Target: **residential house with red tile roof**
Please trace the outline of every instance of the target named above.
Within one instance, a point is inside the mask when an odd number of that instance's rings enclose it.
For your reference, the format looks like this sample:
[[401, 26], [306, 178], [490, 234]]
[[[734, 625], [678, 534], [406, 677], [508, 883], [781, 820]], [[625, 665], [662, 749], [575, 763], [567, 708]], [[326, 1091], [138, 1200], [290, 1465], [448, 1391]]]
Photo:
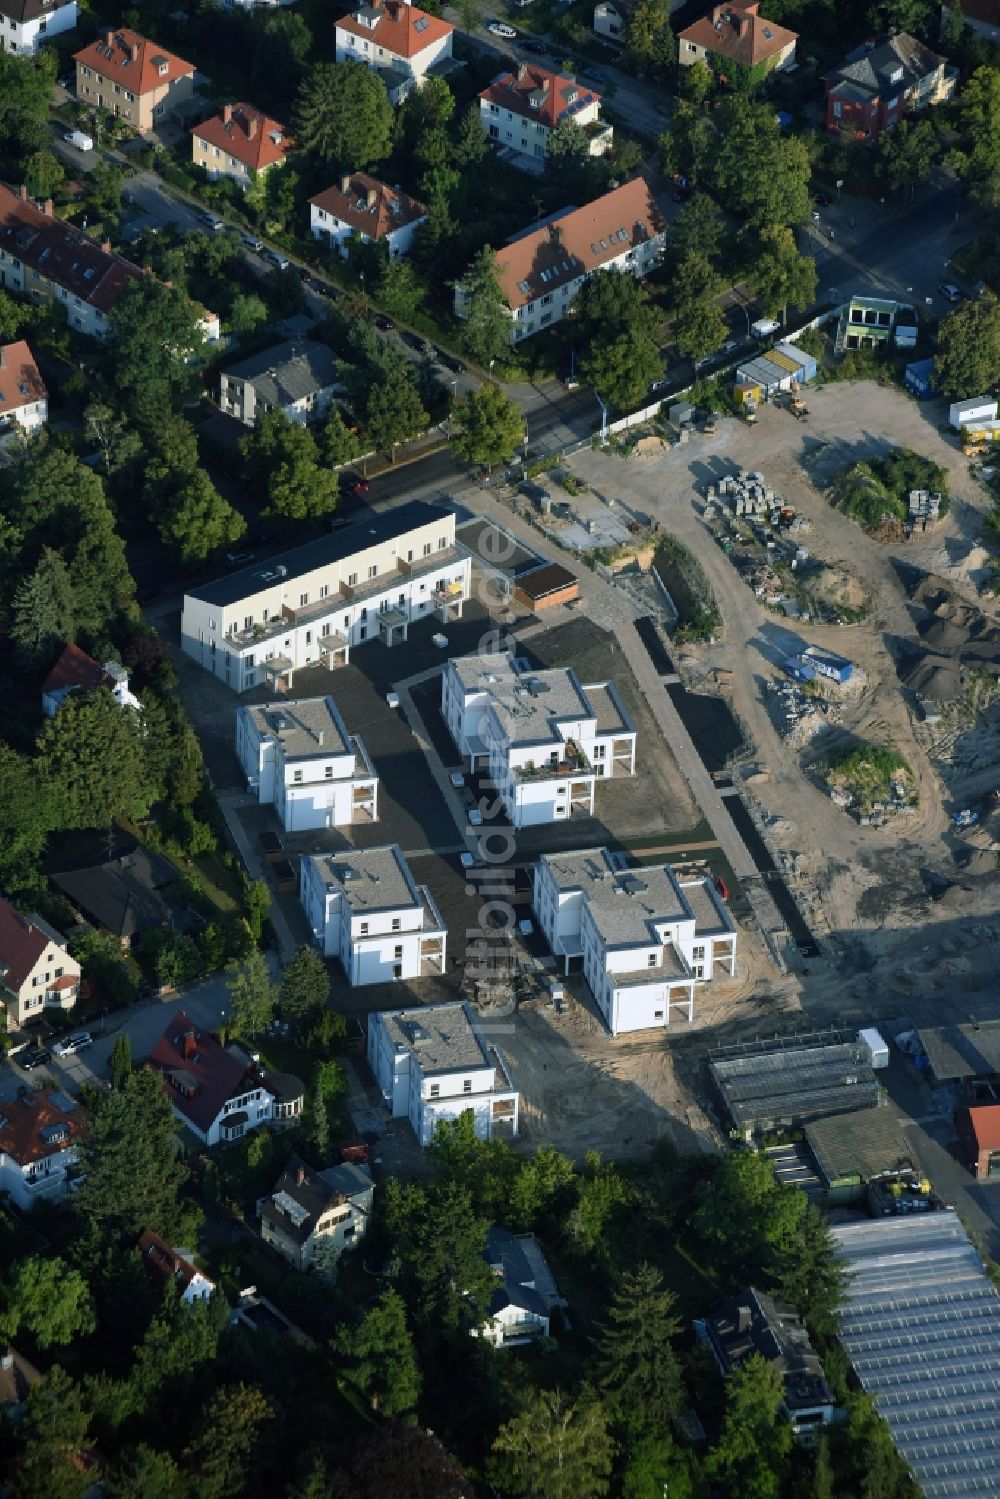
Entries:
[[286, 154], [295, 145], [286, 127], [253, 106], [245, 103], [226, 103], [218, 114], [192, 128], [192, 158], [195, 165], [203, 167], [212, 181], [228, 176], [244, 191], [260, 175], [284, 163]]
[[67, 939], [37, 915], [25, 916], [4, 898], [0, 896], [0, 1001], [6, 1009], [8, 1029], [20, 1028], [29, 1020], [39, 1018], [46, 1007], [67, 1011], [73, 1008], [78, 998], [81, 972], [79, 964], [67, 951]]
[[58, 302], [65, 310], [70, 327], [100, 339], [107, 335], [107, 321], [125, 287], [142, 276], [140, 269], [112, 251], [109, 242], [100, 243], [54, 216], [51, 199], [40, 207], [31, 201], [23, 187], [19, 194], [0, 183], [0, 287], [38, 302]]
[[103, 107], [126, 120], [141, 133], [148, 133], [162, 126], [169, 115], [191, 103], [194, 93], [195, 66], [131, 29], [105, 30], [92, 44], [75, 54], [77, 98], [81, 103]]
[[173, 1248], [154, 1231], [147, 1229], [139, 1237], [138, 1246], [144, 1266], [161, 1284], [170, 1284], [181, 1301], [187, 1304], [202, 1300], [208, 1300], [216, 1288], [216, 1283], [203, 1273], [194, 1263], [192, 1255], [187, 1250]]
[[76, 26], [78, 18], [77, 0], [20, 0], [0, 0], [0, 50], [20, 56], [33, 56], [44, 43]]
[[315, 240], [327, 239], [331, 247], [337, 247], [343, 256], [348, 257], [351, 240], [356, 238], [363, 243], [380, 242], [386, 244], [391, 258], [398, 258], [409, 251], [417, 228], [426, 216], [426, 206], [402, 191], [363, 172], [342, 175], [338, 183], [310, 199], [310, 229]]
[[42, 705], [45, 716], [54, 717], [70, 692], [77, 690], [87, 692], [107, 687], [121, 706], [128, 706], [140, 711], [142, 706], [138, 699], [130, 692], [128, 671], [118, 662], [109, 662], [102, 666], [75, 644], [69, 644], [65, 648], [42, 685]]
[[0, 432], [15, 425], [27, 432], [33, 432], [45, 424], [48, 414], [47, 391], [27, 343], [23, 340], [0, 347]]
[[167, 1097], [175, 1116], [207, 1145], [231, 1142], [272, 1121], [289, 1120], [301, 1114], [304, 1090], [299, 1079], [277, 1074], [268, 1076], [235, 1047], [225, 1049], [214, 1036], [196, 1024], [183, 1010], [177, 1010], [146, 1063], [162, 1076]]
[[379, 74], [385, 83], [392, 104], [400, 103], [414, 87], [420, 87], [424, 78], [451, 59], [454, 26], [401, 0], [371, 0], [341, 18], [336, 24], [336, 62], [358, 61]]
[[711, 12], [680, 32], [678, 42], [678, 63], [684, 68], [701, 60], [724, 75], [728, 63], [748, 69], [758, 76], [790, 66], [794, 62], [797, 33], [759, 16], [759, 0], [730, 0], [713, 7]]
[[[511, 341], [518, 342], [563, 319], [588, 277], [598, 270], [624, 272], [641, 279], [659, 263], [666, 237], [666, 221], [646, 179], [640, 176], [584, 206], [566, 210], [523, 232], [496, 253], [496, 271], [511, 317]], [[465, 298], [460, 282], [455, 288], [455, 310], [458, 317], [465, 316]]]
[[69, 1176], [77, 1157], [77, 1145], [86, 1130], [86, 1116], [75, 1100], [60, 1091], [48, 1088], [34, 1089], [22, 1084], [13, 1096], [0, 1101], [0, 1191], [8, 1194], [21, 1210], [31, 1210], [38, 1198], [57, 1199], [65, 1195]]
[[899, 32], [877, 43], [869, 42], [851, 52], [840, 66], [825, 77], [826, 97], [826, 130], [854, 141], [871, 142], [907, 115], [942, 102], [953, 92], [957, 75], [944, 58], [907, 33]]
[[573, 120], [586, 132], [590, 156], [601, 156], [612, 148], [613, 127], [600, 121], [601, 95], [573, 78], [522, 61], [516, 71], [499, 74], [479, 96], [481, 120], [492, 143], [513, 153], [512, 164], [538, 171], [542, 169], [552, 132], [564, 121]]

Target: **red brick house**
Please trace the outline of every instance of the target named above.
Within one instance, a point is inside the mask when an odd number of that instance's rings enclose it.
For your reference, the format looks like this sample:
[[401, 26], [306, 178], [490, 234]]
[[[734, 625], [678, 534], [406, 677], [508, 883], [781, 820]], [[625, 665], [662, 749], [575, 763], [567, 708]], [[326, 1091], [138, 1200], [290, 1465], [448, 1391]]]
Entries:
[[942, 102], [954, 90], [955, 74], [943, 58], [906, 33], [897, 33], [878, 43], [869, 42], [852, 52], [838, 68], [826, 76], [826, 130], [859, 141], [872, 141], [906, 115]]
[[966, 1162], [973, 1175], [979, 1180], [1000, 1180], [1000, 1104], [965, 1106], [957, 1112], [956, 1123]]

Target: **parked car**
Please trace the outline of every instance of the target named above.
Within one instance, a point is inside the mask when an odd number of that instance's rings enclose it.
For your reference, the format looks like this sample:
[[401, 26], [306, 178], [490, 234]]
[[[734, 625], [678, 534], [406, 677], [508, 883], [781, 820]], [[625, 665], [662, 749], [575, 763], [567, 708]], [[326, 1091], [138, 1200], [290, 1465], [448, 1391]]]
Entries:
[[52, 1050], [54, 1055], [60, 1057], [73, 1055], [90, 1047], [93, 1043], [92, 1034], [86, 1030], [73, 1034], [58, 1041], [54, 1044]]
[[832, 206], [832, 201], [827, 195], [817, 195], [815, 199], [816, 206], [819, 208], [827, 208]]
[[938, 289], [948, 302], [955, 303], [961, 300], [962, 294], [959, 288], [954, 283], [942, 282], [938, 284]]
[[604, 83], [608, 82], [608, 75], [602, 68], [595, 67], [582, 70], [581, 77], [597, 83]]
[[435, 348], [435, 355], [439, 363], [454, 374], [460, 374], [465, 372], [466, 366], [462, 360], [438, 348]]
[[540, 41], [528, 39], [521, 42], [521, 50], [532, 55], [547, 55], [549, 49]]
[[254, 560], [254, 555], [252, 551], [246, 550], [228, 552], [225, 557], [226, 565], [230, 567], [240, 567], [246, 565]]
[[288, 269], [290, 262], [287, 256], [280, 252], [267, 248], [261, 252], [261, 258], [273, 265], [280, 270], [284, 270]]
[[354, 495], [361, 495], [367, 493], [370, 488], [370, 482], [365, 478], [355, 473], [347, 473], [341, 477], [340, 487], [343, 493]]
[[244, 233], [241, 237], [243, 245], [252, 252], [259, 254], [264, 249], [262, 241], [250, 234]]
[[92, 137], [78, 128], [64, 133], [63, 140], [82, 152], [88, 152], [93, 150], [94, 144]]
[[383, 332], [389, 332], [395, 330], [395, 323], [391, 318], [384, 314], [379, 314], [375, 319], [375, 324], [376, 328]]
[[198, 220], [213, 232], [220, 231], [226, 226], [221, 216], [213, 212], [207, 210], [199, 211]]
[[482, 812], [476, 807], [468, 809], [468, 821], [471, 826], [477, 827], [482, 826], [484, 821]]
[[34, 1043], [16, 1056], [15, 1060], [23, 1070], [33, 1070], [51, 1060], [51, 1054], [47, 1047]]
[[463, 789], [465, 786], [465, 776], [463, 772], [457, 771], [450, 773], [449, 778], [451, 785], [456, 789]]
[[488, 24], [487, 29], [490, 33], [502, 38], [511, 40], [517, 38], [517, 32], [515, 28], [508, 23], [499, 21], [493, 21]]
[[400, 333], [400, 340], [414, 352], [423, 353], [425, 346], [425, 340], [420, 336], [405, 330]]

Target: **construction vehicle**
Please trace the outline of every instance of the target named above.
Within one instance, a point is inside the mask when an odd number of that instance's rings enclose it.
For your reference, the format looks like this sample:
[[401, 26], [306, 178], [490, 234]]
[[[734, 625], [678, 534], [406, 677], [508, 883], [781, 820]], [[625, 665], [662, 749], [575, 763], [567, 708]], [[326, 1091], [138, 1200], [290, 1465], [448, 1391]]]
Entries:
[[747, 396], [744, 400], [742, 408], [743, 418], [748, 425], [752, 425], [756, 423], [758, 413], [757, 404], [753, 397]]
[[705, 420], [703, 428], [704, 435], [709, 436], [715, 436], [717, 431], [717, 420], [715, 412], [709, 412]]
[[809, 411], [802, 399], [798, 397], [792, 396], [788, 398], [788, 409], [795, 418], [800, 421], [809, 417]]

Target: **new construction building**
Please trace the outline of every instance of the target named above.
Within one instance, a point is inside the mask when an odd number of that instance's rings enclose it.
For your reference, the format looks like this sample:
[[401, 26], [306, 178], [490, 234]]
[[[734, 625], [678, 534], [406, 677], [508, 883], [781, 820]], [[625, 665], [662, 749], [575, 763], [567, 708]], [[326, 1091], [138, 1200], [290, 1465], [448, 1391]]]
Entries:
[[568, 973], [573, 967], [583, 972], [610, 1033], [666, 1027], [677, 1021], [693, 1021], [695, 985], [720, 973], [734, 974], [737, 929], [710, 879], [678, 880], [668, 865], [623, 870], [605, 848], [542, 856], [534, 869], [533, 908], [552, 951]]
[[186, 654], [238, 692], [266, 683], [276, 691], [290, 689], [297, 670], [306, 665], [336, 666], [346, 662], [352, 647], [377, 638], [387, 645], [406, 639], [411, 623], [433, 617], [445, 623], [461, 616], [471, 585], [471, 557], [455, 540], [455, 512], [417, 500], [369, 517], [320, 540], [307, 543], [197, 588], [183, 598], [180, 641]]
[[378, 778], [361, 738], [349, 735], [333, 698], [327, 697], [239, 707], [236, 716], [236, 751], [249, 789], [255, 793], [260, 804], [273, 804], [286, 832], [344, 826], [378, 819]]
[[572, 667], [534, 671], [526, 661], [500, 654], [451, 659], [442, 677], [442, 714], [463, 760], [474, 771], [486, 766], [512, 825], [516, 828], [566, 819], [574, 815], [593, 816], [596, 780], [635, 774], [636, 731], [612, 683], [581, 684]]

